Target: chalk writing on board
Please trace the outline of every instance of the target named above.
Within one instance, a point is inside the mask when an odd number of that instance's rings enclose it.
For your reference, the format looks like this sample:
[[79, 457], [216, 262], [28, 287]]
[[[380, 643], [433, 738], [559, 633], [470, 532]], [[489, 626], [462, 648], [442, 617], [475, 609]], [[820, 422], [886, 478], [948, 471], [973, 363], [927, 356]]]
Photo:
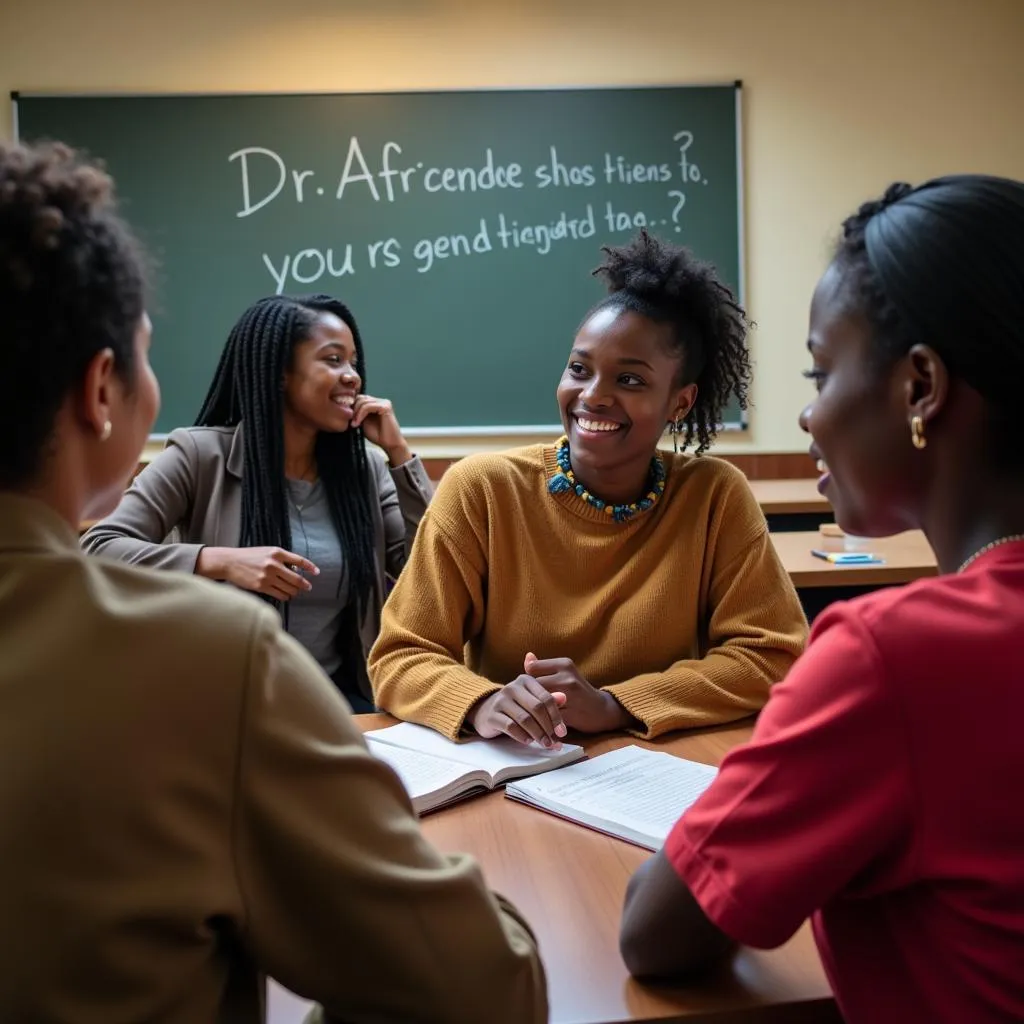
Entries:
[[[479, 159], [445, 165], [414, 160], [399, 142], [389, 140], [373, 151], [366, 149], [356, 135], [349, 138], [341, 171], [291, 167], [279, 153], [262, 146], [247, 146], [227, 156], [238, 169], [241, 205], [234, 211], [237, 218], [250, 218], [274, 203], [319, 203], [326, 209], [354, 204], [399, 204], [408, 197], [458, 196], [465, 200], [466, 213], [460, 225], [429, 238], [346, 238], [325, 248], [311, 247], [281, 254], [261, 253], [262, 264], [280, 294], [293, 283], [303, 286], [365, 272], [383, 273], [408, 264], [423, 275], [449, 260], [478, 258], [504, 250], [520, 250], [543, 258], [560, 245], [593, 237], [600, 227], [602, 235], [631, 234], [641, 227], [685, 236], [686, 208], [709, 182], [695, 158], [697, 147], [693, 131], [682, 129], [672, 134], [661, 148], [667, 159], [605, 151], [584, 162], [567, 159], [557, 144], [550, 144], [542, 162], [517, 160], [508, 146], [482, 145]], [[570, 201], [543, 223], [516, 208], [516, 197], [524, 192], [545, 190], [586, 193], [586, 201], [574, 206]], [[502, 194], [502, 211], [481, 215], [473, 210], [475, 193]], [[610, 198], [599, 194], [606, 189], [614, 190]]]
[[674, 134], [673, 139], [679, 144], [679, 161], [680, 179], [684, 184], [693, 183], [707, 184], [698, 165], [690, 160], [688, 152], [693, 143], [694, 139], [692, 132], [684, 130]]
[[672, 180], [672, 171], [668, 163], [654, 164], [630, 163], [623, 156], [618, 155], [613, 159], [611, 154], [606, 153], [604, 157], [604, 173], [606, 184], [637, 184], [651, 181], [664, 183]]

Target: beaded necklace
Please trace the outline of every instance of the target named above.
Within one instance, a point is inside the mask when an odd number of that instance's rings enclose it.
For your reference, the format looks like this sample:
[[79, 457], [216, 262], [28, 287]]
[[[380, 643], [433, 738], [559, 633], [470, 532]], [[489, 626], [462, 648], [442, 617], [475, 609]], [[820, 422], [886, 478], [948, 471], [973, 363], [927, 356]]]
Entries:
[[635, 515], [652, 507], [661, 496], [665, 489], [666, 469], [659, 453], [652, 457], [646, 495], [636, 502], [616, 504], [607, 503], [590, 493], [576, 478], [571, 467], [568, 436], [563, 436], [556, 444], [555, 454], [559, 471], [548, 480], [548, 490], [552, 495], [572, 491], [594, 508], [603, 511], [616, 522], [626, 522]]

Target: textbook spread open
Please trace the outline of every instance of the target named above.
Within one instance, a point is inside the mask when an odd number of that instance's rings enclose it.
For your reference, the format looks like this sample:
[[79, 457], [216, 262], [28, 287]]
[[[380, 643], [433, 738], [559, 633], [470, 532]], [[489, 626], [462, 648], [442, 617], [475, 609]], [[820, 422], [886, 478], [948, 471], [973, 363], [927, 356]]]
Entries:
[[484, 739], [477, 738], [455, 743], [431, 729], [410, 723], [401, 724], [364, 733], [371, 754], [387, 763], [395, 770], [410, 796], [417, 815], [429, 812], [476, 792], [497, 788], [511, 780], [549, 771], [582, 759], [586, 756], [582, 747], [563, 743], [560, 750], [550, 750], [534, 745], [526, 746], [508, 738]]
[[662, 751], [654, 751], [635, 745], [628, 745], [580, 764], [564, 767], [541, 777], [521, 780], [507, 786], [505, 796], [651, 850], [660, 850], [678, 817], [712, 784], [717, 768], [684, 759]]

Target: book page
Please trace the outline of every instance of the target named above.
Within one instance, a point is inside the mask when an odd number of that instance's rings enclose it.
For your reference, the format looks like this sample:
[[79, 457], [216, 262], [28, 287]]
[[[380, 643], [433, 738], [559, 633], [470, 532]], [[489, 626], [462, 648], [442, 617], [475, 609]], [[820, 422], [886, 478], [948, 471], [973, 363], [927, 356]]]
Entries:
[[455, 785], [469, 773], [466, 766], [421, 752], [374, 741], [371, 733], [365, 736], [371, 753], [394, 769], [413, 801], [414, 806], [418, 812], [431, 806], [433, 801], [425, 798], [449, 789], [453, 791], [459, 787]]
[[475, 738], [456, 743], [429, 728], [411, 723], [402, 723], [380, 730], [374, 730], [365, 734], [367, 740], [373, 739], [379, 744], [395, 745], [429, 754], [459, 763], [464, 771], [468, 768], [481, 769], [493, 778], [504, 769], [524, 774], [545, 770], [558, 764], [566, 764], [583, 756], [583, 748], [570, 744], [562, 744], [561, 750], [549, 750], [534, 744], [527, 746], [506, 737], [491, 739]]
[[660, 847], [678, 818], [709, 786], [717, 771], [714, 767], [686, 760], [667, 753], [629, 745], [599, 757], [509, 785], [507, 795], [652, 848]]

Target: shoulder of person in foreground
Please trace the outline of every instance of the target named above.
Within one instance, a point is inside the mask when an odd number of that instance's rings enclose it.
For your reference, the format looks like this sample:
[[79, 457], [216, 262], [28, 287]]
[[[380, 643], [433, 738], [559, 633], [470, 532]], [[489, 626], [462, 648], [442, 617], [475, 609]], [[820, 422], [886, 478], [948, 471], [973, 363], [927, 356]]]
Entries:
[[[277, 629], [267, 645], [265, 670], [257, 662], [250, 685], [239, 775], [241, 786], [237, 845], [248, 913], [248, 936], [262, 967], [292, 990], [322, 1004], [329, 1015], [348, 1020], [371, 1012], [383, 1019], [544, 1020], [546, 1012], [545, 979], [532, 935], [512, 908], [489, 893], [475, 864], [468, 857], [443, 857], [424, 840], [406, 794], [393, 771], [369, 755], [359, 730], [337, 692], [302, 649]], [[382, 963], [394, 984], [382, 984]]]
[[[468, 857], [443, 857], [424, 840], [406, 794], [393, 770], [372, 757], [344, 701], [308, 654], [282, 631], [276, 615], [256, 599], [200, 580], [96, 562], [91, 571], [105, 574], [129, 602], [128, 616], [162, 612], [168, 647], [180, 648], [191, 665], [193, 699], [201, 705], [203, 691], [220, 686], [220, 675], [245, 671], [239, 696], [232, 847], [242, 905], [241, 936], [260, 968], [343, 1020], [371, 1013], [383, 1019], [414, 1019], [539, 1021], [546, 1020], [545, 980], [533, 937], [512, 906], [489, 893], [477, 867]], [[380, 964], [386, 963], [392, 984], [381, 984]]]

